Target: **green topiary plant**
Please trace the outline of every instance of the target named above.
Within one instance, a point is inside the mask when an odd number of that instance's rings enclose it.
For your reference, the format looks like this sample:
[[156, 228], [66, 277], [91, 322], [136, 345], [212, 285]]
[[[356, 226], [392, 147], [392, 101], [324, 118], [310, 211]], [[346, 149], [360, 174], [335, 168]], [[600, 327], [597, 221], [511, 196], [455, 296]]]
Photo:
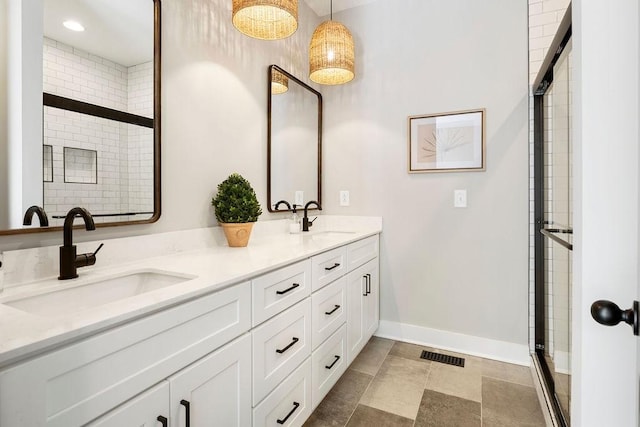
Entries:
[[218, 191], [216, 196], [212, 198], [211, 202], [215, 210], [215, 216], [219, 223], [240, 223], [255, 222], [262, 213], [261, 207], [257, 199], [255, 192], [247, 180], [237, 173], [233, 173], [225, 180], [218, 185]]

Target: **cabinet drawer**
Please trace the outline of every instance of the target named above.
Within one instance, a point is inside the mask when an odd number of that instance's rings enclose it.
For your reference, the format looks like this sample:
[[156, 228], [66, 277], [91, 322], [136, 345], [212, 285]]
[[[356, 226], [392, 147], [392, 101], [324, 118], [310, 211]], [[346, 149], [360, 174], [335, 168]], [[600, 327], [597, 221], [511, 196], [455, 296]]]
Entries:
[[253, 406], [259, 403], [275, 386], [292, 372], [311, 352], [311, 298], [306, 299], [273, 318], [252, 331], [253, 377]]
[[347, 367], [346, 352], [346, 325], [342, 325], [339, 329], [312, 354], [312, 382], [313, 388], [312, 392], [313, 408], [317, 406], [335, 384], [345, 371]]
[[324, 341], [346, 321], [346, 295], [345, 291], [346, 279], [344, 276], [312, 295], [312, 343], [314, 349]]
[[287, 378], [253, 410], [253, 427], [260, 427], [267, 426], [269, 427], [281, 425], [288, 427], [292, 427], [301, 426], [310, 415], [312, 411], [311, 400], [312, 396], [311, 385], [311, 361], [309, 357], [304, 363]]
[[253, 317], [252, 321], [253, 327], [257, 325], [277, 314], [311, 294], [311, 266], [310, 261], [306, 260], [301, 262], [285, 267], [252, 280], [252, 295]]
[[87, 423], [164, 379], [175, 372], [250, 329], [250, 289], [248, 281], [112, 329], [0, 372], [0, 425], [16, 425], [12, 420], [23, 420], [22, 425], [61, 426], [65, 427]]
[[311, 258], [312, 266], [312, 274], [313, 280], [312, 291], [317, 291], [329, 283], [345, 274], [347, 270], [346, 267], [346, 247], [340, 247], [315, 256]]
[[348, 271], [351, 271], [370, 260], [376, 258], [379, 253], [379, 236], [375, 235], [356, 242], [351, 243], [347, 247], [347, 259]]

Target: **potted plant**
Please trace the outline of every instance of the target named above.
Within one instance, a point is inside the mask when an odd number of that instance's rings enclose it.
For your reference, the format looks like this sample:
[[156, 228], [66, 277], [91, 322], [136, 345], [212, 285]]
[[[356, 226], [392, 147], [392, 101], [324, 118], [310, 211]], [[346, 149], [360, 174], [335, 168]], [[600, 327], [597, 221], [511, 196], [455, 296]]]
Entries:
[[255, 192], [248, 181], [237, 173], [233, 173], [225, 180], [218, 185], [216, 196], [212, 198], [211, 202], [215, 210], [215, 216], [220, 225], [223, 229], [230, 247], [243, 247], [247, 246], [253, 225], [262, 213], [261, 207], [257, 199]]

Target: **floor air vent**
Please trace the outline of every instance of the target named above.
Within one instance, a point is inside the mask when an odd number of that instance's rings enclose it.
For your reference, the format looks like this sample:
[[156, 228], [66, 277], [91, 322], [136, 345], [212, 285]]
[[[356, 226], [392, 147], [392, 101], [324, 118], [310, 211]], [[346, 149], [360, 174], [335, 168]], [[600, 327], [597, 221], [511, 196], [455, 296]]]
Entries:
[[436, 353], [429, 351], [423, 350], [421, 356], [422, 359], [424, 359], [437, 362], [451, 365], [460, 367], [464, 367], [465, 359], [463, 358]]

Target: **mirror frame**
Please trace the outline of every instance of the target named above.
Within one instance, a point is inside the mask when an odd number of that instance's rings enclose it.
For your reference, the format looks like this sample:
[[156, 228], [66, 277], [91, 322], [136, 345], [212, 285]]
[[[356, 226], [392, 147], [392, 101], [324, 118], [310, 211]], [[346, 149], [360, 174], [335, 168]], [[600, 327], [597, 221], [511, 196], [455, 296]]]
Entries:
[[271, 88], [272, 74], [274, 70], [278, 71], [284, 75], [291, 81], [293, 81], [316, 96], [318, 100], [318, 137], [317, 148], [318, 152], [317, 177], [317, 202], [322, 207], [322, 115], [323, 105], [321, 93], [311, 87], [277, 65], [273, 64], [268, 67], [267, 80], [267, 108], [268, 121], [267, 138], [267, 206], [269, 212], [288, 212], [292, 209], [284, 209], [274, 210], [273, 205], [271, 191], [272, 182], [271, 175], [272, 130], [272, 97]]
[[[154, 149], [153, 159], [154, 163], [154, 171], [153, 175], [154, 179], [153, 191], [154, 195], [154, 211], [151, 217], [147, 219], [116, 222], [112, 222], [96, 223], [96, 228], [111, 227], [128, 225], [147, 224], [156, 222], [160, 218], [161, 212], [161, 99], [161, 0], [153, 0], [154, 6], [154, 56], [153, 60], [154, 80], [154, 85], [153, 89], [154, 95], [153, 117], [154, 141], [153, 145]], [[0, 230], [0, 235], [29, 234], [64, 230], [62, 226], [50, 226], [46, 227], [41, 227], [21, 228]], [[74, 228], [84, 227], [84, 225], [76, 225]], [[45, 94], [43, 94], [43, 106], [44, 102]]]

